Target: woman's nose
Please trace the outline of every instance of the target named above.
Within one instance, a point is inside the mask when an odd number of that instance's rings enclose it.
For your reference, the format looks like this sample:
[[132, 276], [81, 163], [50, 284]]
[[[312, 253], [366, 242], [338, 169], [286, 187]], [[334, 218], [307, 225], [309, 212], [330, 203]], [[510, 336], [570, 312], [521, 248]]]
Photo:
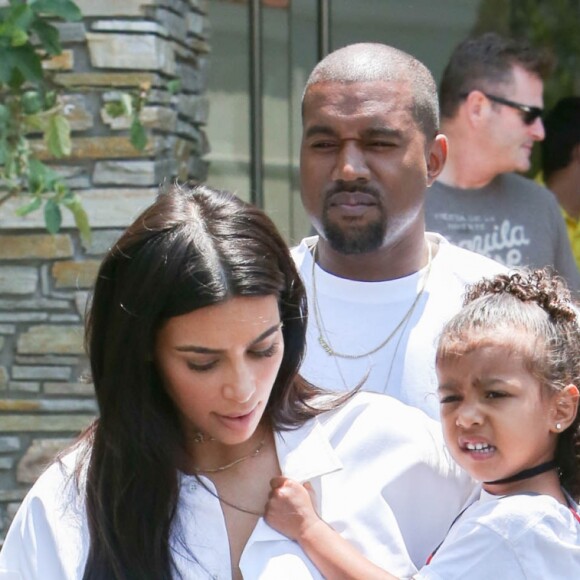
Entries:
[[246, 364], [240, 364], [233, 368], [231, 373], [223, 388], [224, 397], [241, 404], [246, 403], [252, 398], [255, 390], [255, 383], [253, 374]]

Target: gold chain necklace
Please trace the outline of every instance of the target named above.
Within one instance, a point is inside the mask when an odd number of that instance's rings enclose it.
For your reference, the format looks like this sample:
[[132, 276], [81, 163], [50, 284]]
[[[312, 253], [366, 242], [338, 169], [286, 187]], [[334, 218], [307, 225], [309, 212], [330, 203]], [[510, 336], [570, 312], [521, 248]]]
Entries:
[[217, 493], [212, 490], [204, 481], [198, 478], [198, 480], [201, 485], [206, 491], [220, 502], [240, 512], [261, 517], [264, 517], [264, 512], [255, 510], [237, 505], [225, 499]]
[[215, 473], [222, 472], [233, 467], [238, 464], [249, 459], [257, 456], [261, 452], [265, 445], [266, 437], [264, 437], [259, 443], [257, 447], [249, 454], [235, 460], [225, 465], [214, 468], [201, 468], [193, 466], [191, 469], [197, 473]]
[[427, 239], [428, 255], [427, 269], [421, 287], [409, 309], [391, 333], [377, 346], [365, 353], [353, 355], [355, 354], [342, 353], [334, 350], [329, 341], [324, 335], [325, 330], [320, 311], [317, 292], [315, 271], [316, 267], [317, 246], [318, 242], [314, 245], [312, 253], [312, 279], [313, 301], [315, 320], [318, 332], [318, 339], [319, 343], [325, 352], [330, 356], [348, 359], [359, 359], [371, 356], [386, 346], [402, 327], [406, 326], [426, 288], [432, 264], [432, 250], [430, 242]]

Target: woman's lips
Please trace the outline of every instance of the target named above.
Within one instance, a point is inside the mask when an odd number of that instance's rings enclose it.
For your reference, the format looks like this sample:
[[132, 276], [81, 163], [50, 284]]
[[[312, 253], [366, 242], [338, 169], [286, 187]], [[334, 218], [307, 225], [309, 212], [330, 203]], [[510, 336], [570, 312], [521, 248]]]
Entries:
[[252, 421], [255, 415], [257, 407], [246, 413], [238, 414], [224, 415], [216, 414], [217, 418], [224, 424], [230, 428], [238, 429], [242, 429], [248, 426]]

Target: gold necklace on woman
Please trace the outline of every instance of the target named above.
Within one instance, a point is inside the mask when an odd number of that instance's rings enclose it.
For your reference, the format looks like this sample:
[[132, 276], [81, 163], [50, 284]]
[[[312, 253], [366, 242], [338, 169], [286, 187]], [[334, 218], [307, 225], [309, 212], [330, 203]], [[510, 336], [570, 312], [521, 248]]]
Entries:
[[202, 468], [194, 466], [191, 469], [196, 473], [217, 473], [222, 472], [235, 466], [249, 459], [257, 456], [261, 452], [265, 445], [266, 437], [264, 436], [261, 440], [256, 448], [252, 452], [233, 461], [224, 465], [214, 468]]
[[315, 273], [316, 267], [317, 243], [314, 245], [312, 253], [312, 273], [313, 306], [315, 320], [318, 332], [318, 341], [325, 352], [330, 356], [347, 359], [359, 359], [371, 356], [386, 346], [402, 327], [403, 328], [411, 317], [426, 288], [432, 264], [432, 250], [430, 242], [427, 239], [428, 256], [428, 260], [426, 272], [420, 289], [411, 305], [403, 317], [390, 334], [378, 345], [366, 353], [358, 354], [341, 353], [332, 347], [327, 337], [324, 336], [325, 330], [320, 311], [318, 299]]

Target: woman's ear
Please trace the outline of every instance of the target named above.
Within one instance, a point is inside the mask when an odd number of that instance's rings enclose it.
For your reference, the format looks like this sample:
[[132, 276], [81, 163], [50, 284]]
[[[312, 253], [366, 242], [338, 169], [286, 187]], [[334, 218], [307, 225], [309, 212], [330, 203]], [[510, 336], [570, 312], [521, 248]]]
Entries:
[[560, 433], [569, 427], [573, 422], [576, 417], [578, 411], [579, 397], [579, 388], [572, 384], [570, 384], [554, 395], [552, 414], [552, 419], [553, 423], [550, 430], [555, 433]]

